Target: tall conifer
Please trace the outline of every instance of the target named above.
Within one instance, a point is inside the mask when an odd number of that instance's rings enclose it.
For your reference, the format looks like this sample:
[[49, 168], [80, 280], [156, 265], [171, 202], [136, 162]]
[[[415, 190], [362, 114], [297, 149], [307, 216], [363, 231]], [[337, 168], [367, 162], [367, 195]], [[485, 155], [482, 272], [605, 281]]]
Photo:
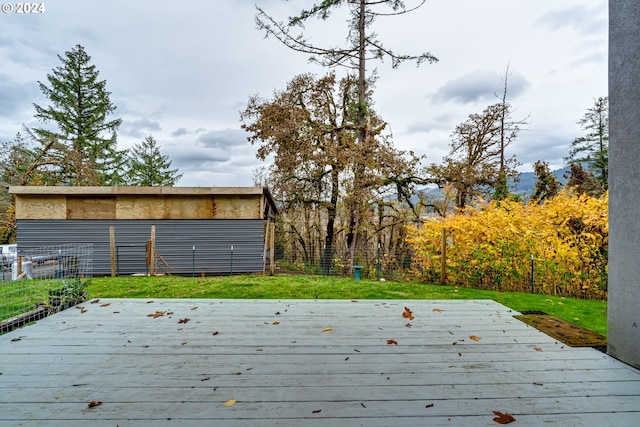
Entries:
[[98, 79], [99, 73], [82, 45], [76, 45], [73, 49], [58, 57], [62, 64], [54, 69], [47, 77], [48, 84], [38, 82], [42, 92], [49, 101], [49, 105], [45, 107], [34, 104], [36, 111], [35, 117], [44, 124], [53, 124], [53, 126], [30, 129], [31, 133], [42, 145], [42, 152], [46, 151], [47, 167], [54, 169], [59, 177], [59, 183], [70, 185], [117, 185], [123, 183], [121, 168], [125, 160], [125, 152], [117, 149], [116, 136], [121, 120], [108, 118], [117, 108], [110, 102], [110, 93], [106, 89], [106, 81]]

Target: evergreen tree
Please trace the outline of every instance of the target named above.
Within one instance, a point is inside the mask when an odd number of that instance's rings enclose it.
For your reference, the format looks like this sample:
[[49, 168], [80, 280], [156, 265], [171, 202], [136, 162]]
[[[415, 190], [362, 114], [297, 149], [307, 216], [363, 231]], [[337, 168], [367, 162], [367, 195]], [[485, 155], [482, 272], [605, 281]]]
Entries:
[[550, 199], [556, 196], [560, 190], [561, 185], [554, 174], [550, 171], [548, 163], [541, 160], [539, 160], [534, 163], [534, 171], [536, 178], [533, 197], [532, 198], [540, 203], [547, 199]]
[[134, 186], [173, 186], [182, 176], [182, 174], [177, 174], [178, 169], [170, 169], [172, 161], [166, 155], [162, 155], [158, 146], [155, 140], [152, 136], [148, 136], [143, 142], [134, 146], [129, 152], [128, 165], [129, 167], [127, 175], [128, 179], [128, 184]]
[[116, 134], [122, 120], [109, 118], [116, 108], [110, 101], [110, 93], [106, 89], [106, 81], [98, 79], [99, 72], [90, 62], [90, 57], [81, 45], [76, 45], [73, 49], [58, 57], [62, 64], [47, 75], [48, 84], [38, 82], [42, 92], [51, 104], [45, 107], [34, 104], [36, 111], [35, 117], [44, 124], [52, 123], [58, 128], [54, 130], [45, 127], [31, 129], [30, 133], [41, 143], [42, 158], [47, 159], [48, 166], [54, 169], [58, 175], [59, 183], [74, 185], [117, 185], [122, 183], [122, 167], [126, 159], [126, 152], [117, 150]]
[[586, 135], [577, 138], [571, 142], [569, 155], [565, 160], [569, 165], [580, 164], [587, 164], [589, 170], [595, 177], [602, 187], [606, 190], [608, 186], [608, 141], [609, 137], [608, 130], [608, 97], [600, 97], [595, 100], [593, 107], [589, 108], [583, 117], [578, 123], [585, 132], [586, 130]]
[[597, 179], [591, 171], [585, 170], [581, 163], [570, 163], [570, 169], [566, 186], [571, 188], [576, 192], [580, 194], [586, 194], [594, 197], [598, 197], [605, 193], [606, 189], [602, 183]]

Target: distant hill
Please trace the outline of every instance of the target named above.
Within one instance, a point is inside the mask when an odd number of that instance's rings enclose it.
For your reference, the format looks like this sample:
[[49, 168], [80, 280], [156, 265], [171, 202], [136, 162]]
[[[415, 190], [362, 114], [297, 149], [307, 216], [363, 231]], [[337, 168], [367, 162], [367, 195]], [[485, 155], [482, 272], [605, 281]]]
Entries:
[[[534, 172], [524, 172], [520, 174], [519, 182], [509, 181], [509, 188], [511, 192], [522, 196], [525, 198], [534, 192], [536, 178]], [[562, 185], [566, 184], [567, 180], [564, 176], [569, 174], [570, 169], [568, 166], [563, 168], [551, 171]], [[420, 191], [425, 194], [437, 197], [440, 197], [442, 194], [441, 190], [435, 186], [431, 186], [421, 189]]]
[[[514, 193], [522, 195], [530, 195], [534, 192], [535, 182], [536, 181], [534, 172], [525, 172], [521, 173], [519, 181], [517, 183], [511, 182], [509, 183], [509, 187]], [[566, 184], [567, 180], [564, 175], [568, 175], [570, 169], [568, 166], [563, 168], [552, 171], [558, 180], [562, 185]]]

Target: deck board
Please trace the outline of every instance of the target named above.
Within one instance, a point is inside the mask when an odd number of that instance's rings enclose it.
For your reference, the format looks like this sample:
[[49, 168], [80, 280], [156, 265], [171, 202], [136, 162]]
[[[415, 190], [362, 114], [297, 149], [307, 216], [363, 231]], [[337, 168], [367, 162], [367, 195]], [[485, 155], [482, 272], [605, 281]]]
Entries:
[[[511, 317], [518, 313], [490, 300], [465, 301], [207, 300], [110, 300], [87, 302], [0, 337], [0, 426], [147, 426], [253, 425], [312, 426], [419, 426], [430, 425], [492, 426], [493, 410], [514, 414], [518, 426], [587, 426], [598, 425], [635, 426], [640, 415], [640, 372], [592, 348], [571, 348]], [[413, 311], [414, 320], [402, 317], [405, 305]], [[92, 400], [104, 402], [93, 409], [86, 405]], [[238, 403], [227, 407], [222, 404], [232, 398]], [[163, 316], [148, 317], [162, 311]]]

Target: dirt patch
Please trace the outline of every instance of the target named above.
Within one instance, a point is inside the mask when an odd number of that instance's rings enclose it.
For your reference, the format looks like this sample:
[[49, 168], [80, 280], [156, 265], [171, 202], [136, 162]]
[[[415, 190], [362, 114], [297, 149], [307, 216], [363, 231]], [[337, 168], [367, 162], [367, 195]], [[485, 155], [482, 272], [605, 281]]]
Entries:
[[607, 343], [606, 337], [567, 321], [542, 312], [522, 312], [522, 315], [516, 315], [515, 318], [572, 347], [595, 347], [597, 348], [606, 347]]

